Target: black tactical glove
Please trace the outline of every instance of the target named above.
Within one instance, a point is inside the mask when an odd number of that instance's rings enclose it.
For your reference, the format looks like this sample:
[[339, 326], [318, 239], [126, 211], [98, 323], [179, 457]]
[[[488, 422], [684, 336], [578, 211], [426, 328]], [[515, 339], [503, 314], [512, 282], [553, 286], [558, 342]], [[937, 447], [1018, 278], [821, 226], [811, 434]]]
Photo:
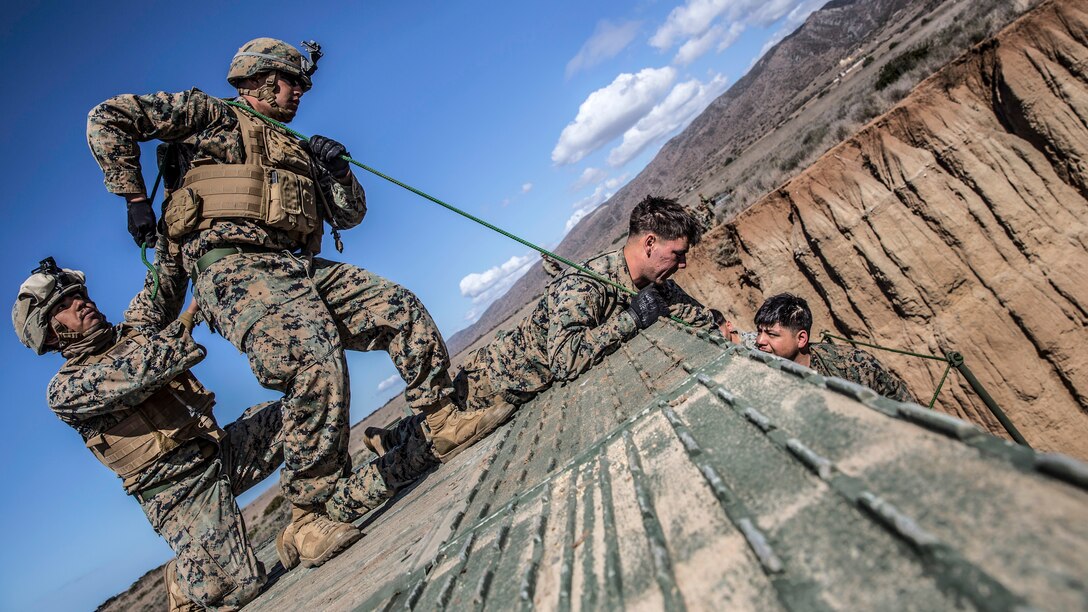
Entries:
[[128, 203], [128, 230], [139, 247], [146, 243], [152, 249], [156, 243], [156, 219], [150, 199], [143, 201]]
[[646, 329], [660, 317], [668, 313], [668, 305], [657, 290], [655, 285], [651, 284], [641, 290], [631, 301], [628, 311], [634, 319], [639, 330]]
[[341, 158], [342, 155], [350, 156], [343, 145], [337, 141], [318, 135], [310, 136], [309, 147], [316, 161], [320, 165], [334, 177], [340, 179], [345, 177], [349, 169], [349, 162]]

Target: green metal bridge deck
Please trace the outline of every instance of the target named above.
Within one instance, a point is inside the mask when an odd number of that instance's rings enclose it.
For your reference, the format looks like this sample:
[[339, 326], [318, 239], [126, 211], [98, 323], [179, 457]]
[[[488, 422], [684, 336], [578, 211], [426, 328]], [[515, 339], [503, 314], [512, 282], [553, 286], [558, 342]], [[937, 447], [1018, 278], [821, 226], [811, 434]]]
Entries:
[[[510, 423], [359, 522], [368, 536], [321, 568], [281, 572], [275, 584], [247, 609], [261, 610], [520, 609], [906, 610], [985, 609], [1087, 610], [1088, 601], [1088, 466], [1064, 456], [1038, 453], [988, 435], [972, 425], [923, 407], [879, 398], [871, 391], [764, 354], [714, 342], [663, 322], [642, 333], [577, 380], [553, 388], [522, 408]], [[270, 568], [276, 563], [274, 547], [265, 545], [260, 556]]]

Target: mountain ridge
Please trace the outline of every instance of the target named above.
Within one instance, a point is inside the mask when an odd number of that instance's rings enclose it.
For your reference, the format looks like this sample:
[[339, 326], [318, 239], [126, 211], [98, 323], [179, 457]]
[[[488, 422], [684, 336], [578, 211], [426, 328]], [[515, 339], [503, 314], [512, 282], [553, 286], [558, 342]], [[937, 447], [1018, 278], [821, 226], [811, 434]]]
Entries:
[[[789, 104], [809, 86], [809, 81], [797, 77], [799, 73], [811, 72], [822, 73], [833, 67], [841, 57], [898, 12], [908, 8], [920, 11], [927, 5], [940, 4], [931, 0], [846, 0], [829, 3], [809, 16], [801, 26], [767, 51], [747, 73], [716, 99], [679, 134], [671, 138], [641, 172], [571, 230], [554, 251], [573, 261], [583, 261], [598, 253], [625, 233], [628, 214], [636, 203], [648, 194], [680, 197], [690, 192], [692, 174], [700, 174], [756, 141], [801, 103]], [[486, 310], [477, 322], [451, 336], [448, 342], [451, 353], [458, 353], [503, 322], [540, 291], [548, 279], [538, 263]], [[707, 160], [697, 165], [691, 158]]]

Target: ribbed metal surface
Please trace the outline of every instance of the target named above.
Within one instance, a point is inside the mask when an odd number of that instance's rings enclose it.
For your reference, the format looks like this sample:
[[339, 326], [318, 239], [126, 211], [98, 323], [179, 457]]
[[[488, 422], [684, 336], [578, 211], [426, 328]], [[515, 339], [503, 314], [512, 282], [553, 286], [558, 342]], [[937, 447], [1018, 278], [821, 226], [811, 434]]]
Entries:
[[[534, 609], [577, 610], [607, 608], [798, 610], [1088, 608], [1088, 501], [1082, 464], [1003, 442], [951, 417], [880, 398], [867, 389], [659, 324], [636, 338], [577, 380], [550, 390], [522, 408], [512, 422], [362, 522], [368, 536], [322, 568], [288, 572], [251, 607], [255, 609]], [[262, 557], [274, 564], [274, 552], [265, 549]]]

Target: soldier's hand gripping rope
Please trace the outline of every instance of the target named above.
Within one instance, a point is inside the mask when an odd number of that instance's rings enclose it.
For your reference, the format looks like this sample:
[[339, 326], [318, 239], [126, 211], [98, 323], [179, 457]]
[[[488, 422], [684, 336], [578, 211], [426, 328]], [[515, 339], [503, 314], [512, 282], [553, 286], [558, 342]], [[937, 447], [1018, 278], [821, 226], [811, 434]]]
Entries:
[[340, 142], [320, 135], [312, 135], [309, 140], [308, 145], [316, 161], [333, 177], [339, 180], [345, 178], [351, 166], [346, 158], [350, 158], [350, 154]]
[[157, 236], [157, 223], [153, 208], [153, 201], [163, 175], [160, 163], [160, 170], [157, 176], [150, 196], [143, 200], [127, 202], [128, 220], [128, 230], [137, 244], [141, 249], [141, 261], [150, 272], [153, 279], [153, 289], [151, 293], [151, 300], [156, 300], [160, 282], [158, 270], [154, 266], [147, 258], [147, 249], [155, 247]]
[[150, 199], [127, 203], [128, 217], [128, 230], [138, 246], [154, 245], [156, 237], [156, 220]]
[[642, 289], [638, 293], [631, 301], [628, 310], [639, 329], [645, 329], [651, 325], [659, 318], [669, 312], [667, 303], [658, 292], [655, 285], [651, 284]]

